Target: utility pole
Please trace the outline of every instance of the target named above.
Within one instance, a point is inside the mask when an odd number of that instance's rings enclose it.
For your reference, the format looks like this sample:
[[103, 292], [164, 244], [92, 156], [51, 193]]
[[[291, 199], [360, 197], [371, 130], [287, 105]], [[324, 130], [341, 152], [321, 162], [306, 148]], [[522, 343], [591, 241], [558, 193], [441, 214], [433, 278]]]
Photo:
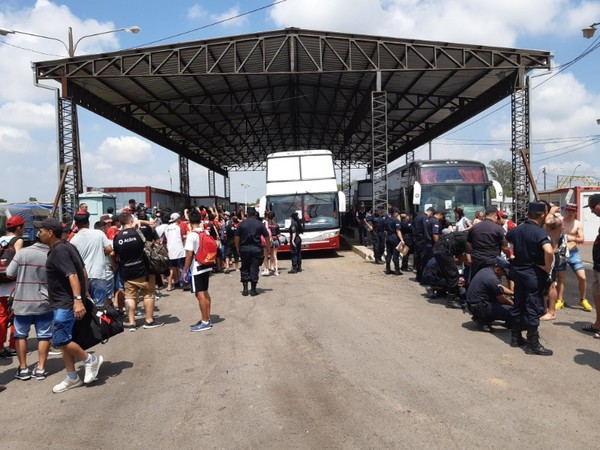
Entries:
[[547, 187], [546, 184], [546, 168], [545, 166], [542, 170], [544, 178], [543, 176], [543, 188], [545, 191]]

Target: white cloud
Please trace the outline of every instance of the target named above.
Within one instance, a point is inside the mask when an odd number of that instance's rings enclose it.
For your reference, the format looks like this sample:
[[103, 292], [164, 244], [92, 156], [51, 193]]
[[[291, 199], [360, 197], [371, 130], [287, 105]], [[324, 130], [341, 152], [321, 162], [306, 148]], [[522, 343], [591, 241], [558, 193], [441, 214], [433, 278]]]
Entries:
[[[35, 144], [30, 135], [27, 131], [22, 129], [0, 125], [0, 154], [26, 154], [33, 153]], [[2, 172], [5, 172], [4, 167]]]
[[105, 139], [100, 146], [98, 150], [99, 155], [109, 161], [116, 163], [122, 163], [136, 165], [132, 167], [138, 167], [146, 165], [153, 159], [152, 146], [147, 142], [135, 136], [122, 136], [120, 137], [110, 137]]
[[[228, 10], [220, 14], [212, 14], [210, 18], [216, 22], [224, 21], [221, 25], [225, 27], [241, 26], [248, 23], [248, 16], [236, 17], [237, 16], [241, 13], [239, 6], [236, 5]], [[236, 18], [229, 20], [227, 20], [234, 17]]]
[[200, 5], [196, 4], [193, 5], [193, 6], [188, 9], [186, 17], [191, 20], [192, 20], [204, 17], [206, 14], [204, 10], [202, 9]]
[[49, 103], [36, 103], [24, 101], [15, 101], [2, 104], [0, 104], [0, 116], [4, 125], [13, 125], [18, 126], [26, 124], [29, 129], [34, 128], [56, 128], [56, 106]]

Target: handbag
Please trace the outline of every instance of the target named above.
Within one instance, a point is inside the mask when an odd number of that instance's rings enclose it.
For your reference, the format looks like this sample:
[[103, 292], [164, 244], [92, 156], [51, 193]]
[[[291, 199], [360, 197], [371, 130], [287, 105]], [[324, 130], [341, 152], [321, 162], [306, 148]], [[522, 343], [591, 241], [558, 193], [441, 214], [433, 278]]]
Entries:
[[123, 323], [118, 311], [112, 305], [102, 306], [97, 306], [91, 299], [87, 298], [83, 301], [86, 311], [84, 317], [75, 323], [72, 335], [72, 340], [85, 350], [94, 346], [100, 343], [104, 344], [108, 342], [109, 338], [124, 331]]

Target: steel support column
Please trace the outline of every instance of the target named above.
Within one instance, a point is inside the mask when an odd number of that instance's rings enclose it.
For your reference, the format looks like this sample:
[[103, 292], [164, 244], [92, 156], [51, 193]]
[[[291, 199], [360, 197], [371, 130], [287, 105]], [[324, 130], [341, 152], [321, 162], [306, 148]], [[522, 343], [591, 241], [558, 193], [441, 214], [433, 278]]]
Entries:
[[345, 156], [340, 165], [340, 171], [341, 185], [342, 191], [346, 197], [346, 211], [350, 211], [348, 206], [352, 207], [354, 205], [350, 205], [351, 199], [350, 193], [351, 187], [351, 156], [350, 152], [342, 152]]
[[407, 152], [405, 156], [405, 163], [408, 164], [414, 161], [414, 151], [412, 150], [408, 152]]
[[[530, 158], [530, 133], [529, 100], [529, 79], [524, 77], [523, 73], [518, 78], [514, 89], [511, 95], [511, 99], [512, 159], [512, 172], [513, 210], [516, 223], [520, 223], [525, 219], [529, 201], [530, 201], [530, 182], [528, 178], [526, 164], [529, 164]], [[522, 154], [525, 155], [526, 161], [524, 161]]]
[[208, 171], [209, 195], [211, 197], [215, 197], [216, 195], [215, 176], [215, 172], [211, 170]]
[[61, 191], [59, 209], [59, 219], [64, 222], [70, 221], [73, 215], [78, 210], [78, 195], [83, 189], [78, 129], [77, 110], [72, 98], [63, 98], [57, 95], [58, 147], [58, 161], [59, 171], [69, 165], [71, 169], [67, 173], [64, 182], [61, 187]]
[[179, 155], [179, 167], [180, 187], [180, 193], [186, 197], [189, 197], [189, 191], [190, 193], [189, 184], [189, 161], [187, 157]]
[[227, 176], [225, 176], [224, 179], [224, 198], [228, 200], [229, 201], [231, 201], [230, 196], [230, 178]]
[[388, 197], [387, 180], [388, 147], [387, 124], [387, 93], [384, 91], [372, 91], [372, 165], [373, 195], [373, 209], [382, 208], [383, 212], [387, 212]]

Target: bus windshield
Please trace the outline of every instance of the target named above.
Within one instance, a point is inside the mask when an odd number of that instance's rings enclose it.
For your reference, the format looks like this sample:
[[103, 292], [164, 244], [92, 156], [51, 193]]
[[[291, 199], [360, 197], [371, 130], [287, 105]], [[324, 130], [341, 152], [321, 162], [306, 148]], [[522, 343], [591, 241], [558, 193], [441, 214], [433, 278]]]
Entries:
[[486, 184], [447, 184], [443, 185], [423, 185], [421, 188], [421, 205], [423, 210], [432, 207], [435, 209], [446, 209], [446, 219], [455, 223], [454, 208], [461, 207], [464, 211], [466, 217], [472, 220], [476, 211], [485, 209], [485, 205], [490, 204], [489, 191], [489, 186]]
[[288, 229], [290, 216], [293, 212], [298, 211], [303, 222], [305, 231], [319, 230], [335, 228], [339, 228], [339, 217], [337, 201], [337, 193], [321, 193], [316, 194], [276, 195], [268, 196], [266, 208], [274, 213], [279, 226], [283, 231]]

